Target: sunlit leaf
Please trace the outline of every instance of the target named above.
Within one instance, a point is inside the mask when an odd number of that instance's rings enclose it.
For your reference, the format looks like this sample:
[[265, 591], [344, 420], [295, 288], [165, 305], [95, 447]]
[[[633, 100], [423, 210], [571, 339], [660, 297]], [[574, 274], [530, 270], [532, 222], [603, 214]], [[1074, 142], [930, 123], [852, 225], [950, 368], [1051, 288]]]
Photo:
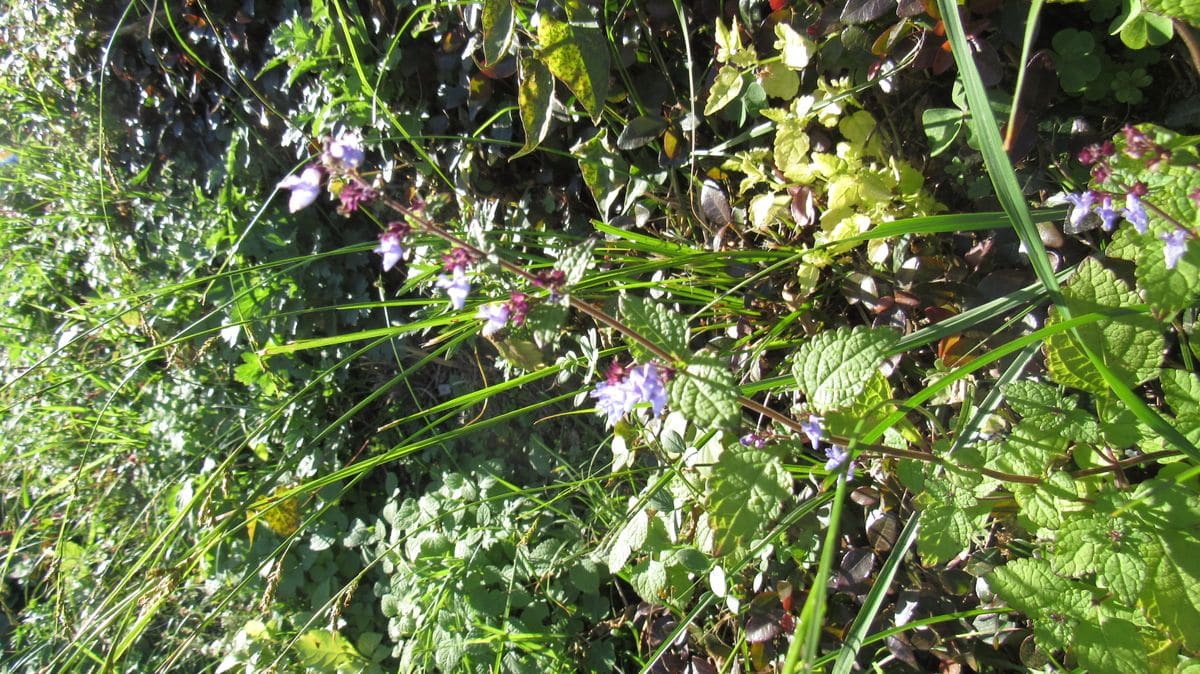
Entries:
[[607, 41], [602, 30], [594, 18], [578, 10], [580, 14], [565, 22], [543, 14], [538, 27], [538, 39], [541, 49], [539, 56], [556, 78], [562, 81], [575, 95], [584, 111], [594, 120], [598, 121], [608, 93], [610, 60]]

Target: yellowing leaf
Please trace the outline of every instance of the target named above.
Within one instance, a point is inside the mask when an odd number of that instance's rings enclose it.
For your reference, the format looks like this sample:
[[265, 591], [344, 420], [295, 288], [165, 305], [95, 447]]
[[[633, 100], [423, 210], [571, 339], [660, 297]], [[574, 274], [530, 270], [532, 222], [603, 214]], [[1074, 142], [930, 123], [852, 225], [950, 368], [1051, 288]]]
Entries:
[[554, 94], [553, 77], [549, 70], [542, 62], [535, 59], [523, 59], [521, 63], [521, 76], [518, 94], [518, 105], [525, 134], [525, 142], [522, 148], [510, 158], [514, 159], [527, 154], [537, 147], [545, 137], [550, 125]]
[[577, 10], [578, 16], [572, 16], [569, 21], [562, 21], [546, 16], [542, 16], [538, 29], [538, 41], [541, 47], [540, 57], [552, 73], [572, 91], [581, 105], [594, 121], [598, 121], [607, 95], [610, 61], [606, 38], [594, 18], [587, 15], [581, 10]]
[[704, 115], [708, 116], [718, 112], [738, 97], [741, 92], [744, 82], [742, 72], [732, 66], [724, 65], [719, 71], [709, 92], [709, 97], [704, 110]]

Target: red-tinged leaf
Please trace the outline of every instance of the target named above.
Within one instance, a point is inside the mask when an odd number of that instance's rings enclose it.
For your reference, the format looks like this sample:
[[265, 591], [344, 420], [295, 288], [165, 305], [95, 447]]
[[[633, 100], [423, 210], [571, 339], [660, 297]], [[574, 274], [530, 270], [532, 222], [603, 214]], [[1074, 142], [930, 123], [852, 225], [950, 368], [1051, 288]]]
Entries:
[[769, 0], [769, 4], [772, 12], [779, 11], [785, 8], [788, 4], [788, 0]]

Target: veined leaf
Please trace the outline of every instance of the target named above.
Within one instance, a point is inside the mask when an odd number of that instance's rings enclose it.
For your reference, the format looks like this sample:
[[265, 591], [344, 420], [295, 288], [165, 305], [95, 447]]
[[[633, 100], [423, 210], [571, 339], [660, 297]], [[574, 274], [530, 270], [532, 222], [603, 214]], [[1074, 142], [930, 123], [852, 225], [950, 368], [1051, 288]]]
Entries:
[[698, 356], [689, 363], [685, 372], [679, 372], [670, 384], [669, 395], [672, 406], [698, 427], [729, 430], [735, 429], [739, 425], [741, 413], [737, 398], [736, 383], [731, 372], [715, 357]]
[[[1136, 386], [1154, 377], [1162, 358], [1164, 339], [1157, 324], [1146, 315], [1117, 316], [1124, 308], [1139, 304], [1139, 297], [1113, 274], [1094, 259], [1090, 258], [1080, 265], [1063, 290], [1063, 297], [1074, 314], [1113, 312], [1115, 318], [1076, 328], [1077, 334], [1116, 376], [1128, 386]], [[1044, 344], [1049, 372], [1056, 382], [1103, 396], [1110, 396], [1110, 389], [1099, 372], [1093, 367], [1072, 333], [1064, 332], [1052, 335]], [[1057, 310], [1052, 307], [1047, 325], [1052, 325], [1062, 320]]]
[[[649, 301], [635, 295], [623, 294], [620, 299], [619, 309], [622, 320], [634, 330], [667, 351], [674, 354], [684, 354], [687, 350], [689, 336], [687, 320], [682, 314], [671, 310], [662, 303]], [[640, 346], [633, 344], [633, 348], [640, 351]]]
[[852, 403], [882, 363], [890, 349], [899, 339], [898, 333], [890, 329], [874, 329], [858, 326], [852, 329], [843, 327], [817, 335], [798, 349], [793, 360], [793, 374], [814, 410], [820, 412], [846, 406]]
[[515, 13], [511, 0], [484, 0], [482, 15], [483, 41], [484, 57], [486, 64], [494, 64], [505, 54], [511, 42], [515, 26]]
[[767, 527], [776, 520], [791, 495], [791, 479], [778, 456], [754, 448], [723, 452], [709, 485], [710, 513], [715, 530], [714, 549], [719, 553], [728, 553]]

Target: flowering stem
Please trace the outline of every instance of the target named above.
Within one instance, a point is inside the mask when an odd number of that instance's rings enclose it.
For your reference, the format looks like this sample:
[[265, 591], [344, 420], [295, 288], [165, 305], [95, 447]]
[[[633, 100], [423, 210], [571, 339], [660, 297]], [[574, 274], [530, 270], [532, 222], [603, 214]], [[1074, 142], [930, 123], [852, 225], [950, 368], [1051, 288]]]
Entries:
[[[574, 296], [567, 295], [571, 307], [634, 341], [660, 360], [678, 369], [687, 366], [680, 358], [670, 353], [598, 307]], [[380, 194], [378, 200], [425, 230], [457, 247], [461, 247], [480, 259], [488, 258], [486, 252], [441, 227], [390, 197]], [[737, 400], [741, 407], [770, 419], [797, 433], [804, 433], [803, 423], [789, 416], [743, 395], [738, 395]], [[905, 450], [878, 445], [867, 445], [842, 438], [830, 438], [835, 442], [848, 446], [852, 444], [882, 455], [932, 462], [943, 463], [942, 459], [926, 452]], [[538, 281], [538, 277], [518, 265], [497, 257], [496, 261], [500, 267], [532, 284]], [[1036, 484], [1042, 480], [1035, 477], [1008, 474], [986, 469], [978, 469], [984, 474], [1007, 481]]]

